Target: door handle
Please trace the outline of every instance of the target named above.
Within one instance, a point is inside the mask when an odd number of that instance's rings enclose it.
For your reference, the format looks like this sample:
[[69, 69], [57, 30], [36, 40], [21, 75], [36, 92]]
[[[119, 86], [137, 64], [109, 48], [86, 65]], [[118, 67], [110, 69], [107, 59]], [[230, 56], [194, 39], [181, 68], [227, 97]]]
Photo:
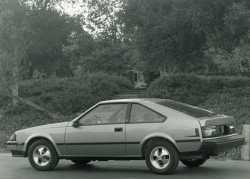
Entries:
[[118, 128], [114, 128], [114, 132], [122, 132], [123, 130], [123, 128], [119, 127]]

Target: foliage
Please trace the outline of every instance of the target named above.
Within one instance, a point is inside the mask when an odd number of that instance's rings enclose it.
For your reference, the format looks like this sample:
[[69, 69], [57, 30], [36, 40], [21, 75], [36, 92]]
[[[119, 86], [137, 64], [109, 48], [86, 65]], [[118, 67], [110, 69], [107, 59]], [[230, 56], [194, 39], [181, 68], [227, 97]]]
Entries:
[[27, 18], [29, 28], [31, 32], [28, 37], [31, 41], [30, 48], [26, 50], [27, 56], [25, 64], [30, 66], [25, 68], [28, 69], [26, 74], [26, 78], [30, 78], [36, 69], [37, 70], [46, 74], [46, 76], [56, 75], [57, 76], [71, 76], [70, 65], [70, 61], [65, 56], [63, 52], [63, 47], [68, 44], [68, 39], [72, 33], [76, 31], [80, 31], [80, 24], [78, 24], [70, 17], [66, 15], [61, 14], [54, 9], [35, 9], [29, 10], [29, 14]]
[[233, 0], [215, 0], [211, 1], [203, 0], [181, 0], [175, 1], [165, 0], [167, 1], [159, 0], [154, 1], [138, 0], [126, 1], [122, 19], [125, 25], [124, 32], [124, 37], [135, 42], [142, 56], [143, 61], [147, 64], [148, 70], [154, 68], [155, 71], [160, 70], [170, 72], [193, 72], [206, 73], [213, 70], [213, 58], [206, 58], [206, 52], [210, 49], [220, 49], [229, 53], [239, 46], [242, 40], [248, 38], [249, 26], [249, 4], [244, 0], [239, 1]]
[[91, 34], [92, 34], [97, 38], [111, 41], [115, 42], [120, 40], [119, 39], [123, 37], [120, 30], [121, 26], [121, 22], [119, 20], [119, 12], [122, 7], [123, 1], [124, 0], [88, 0], [86, 8], [88, 9], [88, 13], [83, 16], [82, 15], [83, 20], [83, 24], [85, 28], [89, 30]]
[[115, 76], [109, 75], [102, 73], [98, 73], [94, 74], [90, 74], [79, 78], [67, 78], [61, 79], [55, 78], [44, 80], [31, 81], [27, 81], [20, 86], [20, 96], [29, 99], [38, 104], [53, 112], [62, 114], [66, 115], [70, 115], [76, 113], [89, 107], [98, 101], [111, 98], [122, 91], [131, 88], [130, 82], [122, 77]]
[[122, 75], [126, 74], [128, 71], [132, 69], [132, 66], [135, 60], [134, 58], [133, 60], [134, 51], [132, 51], [130, 47], [124, 44], [114, 44], [106, 43], [106, 44], [103, 48], [101, 44], [97, 49], [93, 51], [93, 53], [84, 59], [82, 63], [83, 68], [87, 71], [94, 72], [100, 71], [113, 74]]
[[195, 105], [199, 105], [206, 101], [210, 96], [210, 95], [215, 93], [221, 90], [226, 89], [244, 88], [250, 86], [250, 78], [244, 77], [234, 77], [212, 76], [200, 76], [196, 75], [178, 74], [170, 75], [159, 78], [152, 82], [147, 91], [147, 95], [151, 97], [168, 98], [184, 102]]
[[20, 79], [19, 74], [21, 70], [20, 66], [22, 62], [26, 56], [26, 51], [29, 46], [29, 42], [28, 38], [27, 38], [30, 32], [27, 26], [26, 16], [25, 9], [21, 7], [18, 1], [11, 1], [3, 0], [0, 4], [0, 86], [2, 92], [8, 93], [12, 93], [14, 96], [18, 94], [18, 83]]
[[169, 72], [175, 72], [181, 70], [193, 70], [193, 64], [198, 66], [203, 62], [201, 57], [203, 48], [205, 44], [205, 37], [201, 30], [195, 30], [192, 21], [192, 15], [189, 11], [190, 5], [186, 5], [185, 3], [179, 3], [179, 1], [163, 1], [159, 0], [155, 1], [137, 1], [133, 0], [128, 2], [124, 13], [124, 19], [126, 26], [125, 33], [129, 33], [132, 34], [132, 39], [136, 41], [137, 47], [142, 55], [142, 59], [146, 62], [149, 69], [153, 68], [156, 70], [165, 70]]
[[[211, 1], [203, 0], [164, 0], [147, 1], [143, 0], [130, 0], [108, 1], [92, 0], [88, 1], [80, 0], [35, 0], [9, 1], [3, 0], [1, 4], [3, 10], [1, 16], [5, 25], [1, 27], [2, 32], [0, 53], [1, 59], [15, 59], [14, 55], [18, 57], [18, 69], [20, 78], [30, 79], [35, 78], [47, 78], [52, 76], [63, 77], [79, 76], [80, 73], [102, 71], [114, 74], [126, 74], [126, 71], [138, 68], [148, 74], [156, 74], [160, 72], [187, 72], [225, 74], [241, 74], [248, 75], [247, 48], [249, 44], [249, 32], [250, 6], [248, 0], [215, 0]], [[65, 9], [70, 3], [82, 10], [78, 15], [72, 16], [65, 14], [62, 7], [64, 3], [68, 3]], [[11, 60], [3, 60], [7, 63], [1, 65], [2, 69], [10, 69]], [[9, 49], [17, 49], [16, 53], [8, 52], [5, 47]], [[15, 13], [11, 16], [7, 13], [7, 9]], [[12, 40], [17, 43], [3, 44]], [[7, 21], [14, 28], [9, 28]]]
[[249, 118], [250, 116], [249, 110], [250, 108], [250, 102], [249, 104], [250, 96], [250, 84], [249, 87], [244, 87], [228, 88], [221, 90], [218, 91], [212, 94], [210, 94], [209, 99], [202, 103], [201, 106], [214, 111], [220, 114], [225, 114], [233, 116], [237, 119], [237, 124], [239, 125], [246, 124], [250, 124]]

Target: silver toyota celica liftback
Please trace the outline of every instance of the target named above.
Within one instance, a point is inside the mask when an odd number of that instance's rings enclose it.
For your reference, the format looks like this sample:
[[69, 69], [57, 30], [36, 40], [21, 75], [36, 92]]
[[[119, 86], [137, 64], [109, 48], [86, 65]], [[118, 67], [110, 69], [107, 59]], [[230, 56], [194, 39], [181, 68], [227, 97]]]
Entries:
[[197, 167], [201, 165], [211, 156], [213, 156], [244, 143], [244, 138], [235, 131], [233, 117], [223, 115], [219, 115], [207, 110], [186, 104], [166, 99], [118, 99], [120, 100], [101, 101], [73, 120], [68, 122], [59, 123], [40, 126], [17, 131], [13, 134], [7, 143], [7, 147], [11, 150], [13, 156], [17, 156], [28, 157], [30, 163], [35, 169], [44, 171], [54, 169], [58, 163], [59, 159], [65, 159], [70, 160], [76, 164], [86, 164], [92, 161], [121, 160], [130, 160], [145, 159], [147, 165], [150, 170], [159, 174], [172, 174], [178, 165], [179, 160], [188, 167]]

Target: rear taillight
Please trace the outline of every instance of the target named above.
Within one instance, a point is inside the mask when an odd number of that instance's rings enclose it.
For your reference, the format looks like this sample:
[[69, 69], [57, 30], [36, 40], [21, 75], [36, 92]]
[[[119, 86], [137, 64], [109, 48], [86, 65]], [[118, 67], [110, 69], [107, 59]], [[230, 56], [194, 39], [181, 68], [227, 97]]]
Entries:
[[215, 137], [216, 137], [232, 134], [236, 132], [235, 127], [232, 125], [215, 125], [213, 126], [206, 126], [202, 127], [202, 134], [204, 138]]
[[211, 137], [215, 137], [219, 135], [218, 133], [217, 126], [204, 126], [206, 127], [202, 127], [202, 133], [203, 137], [207, 138]]

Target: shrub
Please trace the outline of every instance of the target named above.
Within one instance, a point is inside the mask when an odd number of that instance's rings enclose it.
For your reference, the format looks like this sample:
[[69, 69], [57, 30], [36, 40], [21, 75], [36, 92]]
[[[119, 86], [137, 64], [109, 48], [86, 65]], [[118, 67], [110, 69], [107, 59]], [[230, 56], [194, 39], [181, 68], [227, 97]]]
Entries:
[[249, 113], [250, 105], [250, 87], [245, 87], [241, 88], [231, 88], [225, 89], [218, 91], [215, 93], [210, 95], [208, 100], [201, 104], [199, 105], [201, 106], [216, 112], [216, 113], [229, 115], [234, 116], [236, 120], [238, 125], [245, 124], [250, 124], [250, 111]]
[[59, 113], [66, 115], [70, 115], [85, 109], [89, 107], [100, 100], [109, 99], [123, 91], [132, 88], [131, 83], [126, 79], [122, 77], [108, 75], [104, 73], [97, 73], [95, 74], [91, 74], [81, 78], [75, 78], [53, 79], [42, 80], [36, 81], [28, 81], [22, 84], [20, 88], [20, 96], [27, 98], [51, 111]]
[[151, 97], [168, 98], [189, 103], [195, 105], [199, 105], [209, 99], [209, 95], [214, 93], [220, 90], [232, 88], [241, 88], [245, 87], [250, 86], [250, 78], [244, 77], [234, 77], [212, 76], [201, 76], [195, 75], [179, 74], [174, 75], [170, 75], [159, 78], [152, 82], [147, 91], [147, 96]]

